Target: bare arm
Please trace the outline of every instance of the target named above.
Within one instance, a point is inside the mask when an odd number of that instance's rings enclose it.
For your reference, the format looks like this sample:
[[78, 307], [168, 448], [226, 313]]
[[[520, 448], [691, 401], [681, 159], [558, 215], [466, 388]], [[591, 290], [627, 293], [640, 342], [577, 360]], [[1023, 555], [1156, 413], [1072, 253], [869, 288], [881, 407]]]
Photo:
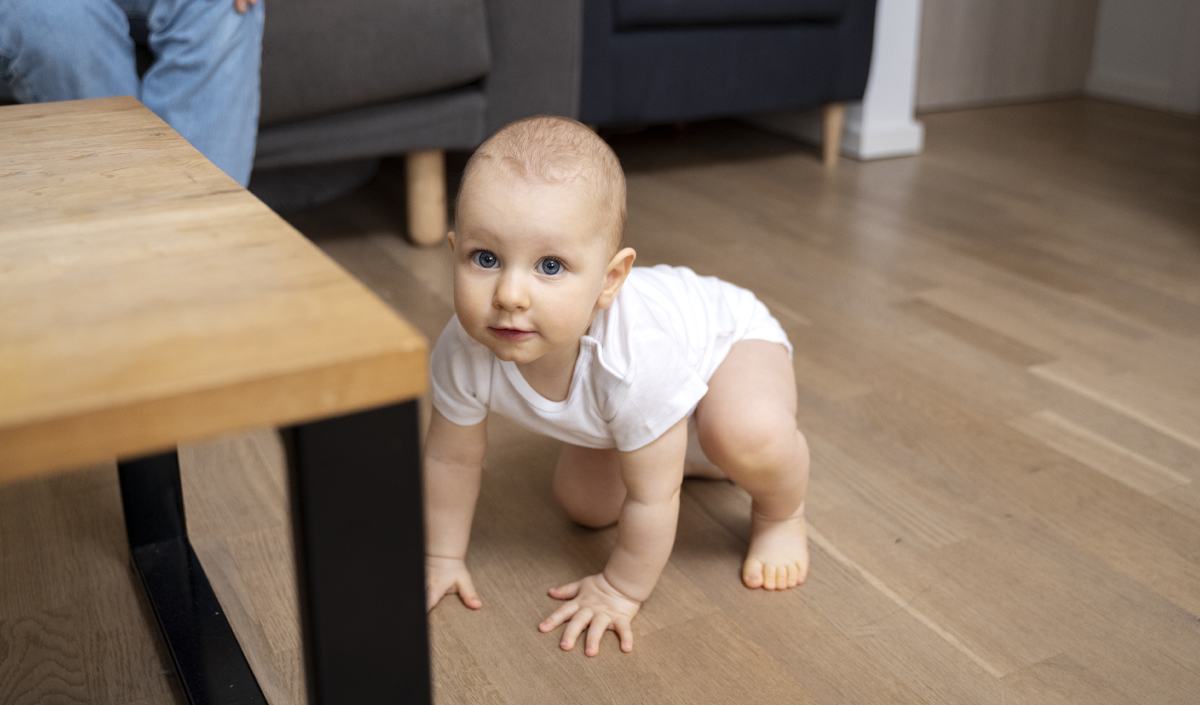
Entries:
[[621, 455], [621, 475], [627, 494], [619, 516], [618, 543], [603, 572], [551, 590], [551, 596], [567, 601], [538, 627], [546, 632], [569, 620], [560, 646], [569, 651], [584, 629], [588, 629], [585, 654], [596, 656], [604, 631], [611, 629], [617, 632], [623, 652], [632, 650], [631, 621], [656, 584], [673, 546], [677, 523], [687, 441], [687, 424], [685, 418], [647, 446]]
[[687, 442], [687, 424], [685, 418], [647, 446], [621, 455], [621, 476], [628, 492], [619, 516], [618, 543], [603, 573], [609, 583], [627, 597], [640, 602], [650, 595], [668, 559], [675, 539]]
[[479, 493], [482, 461], [486, 447], [486, 419], [473, 426], [460, 426], [448, 420], [435, 408], [431, 416], [424, 452], [424, 495], [425, 504], [427, 609], [432, 609], [448, 592], [458, 592], [466, 606], [476, 609], [481, 605], [464, 562], [477, 498]]

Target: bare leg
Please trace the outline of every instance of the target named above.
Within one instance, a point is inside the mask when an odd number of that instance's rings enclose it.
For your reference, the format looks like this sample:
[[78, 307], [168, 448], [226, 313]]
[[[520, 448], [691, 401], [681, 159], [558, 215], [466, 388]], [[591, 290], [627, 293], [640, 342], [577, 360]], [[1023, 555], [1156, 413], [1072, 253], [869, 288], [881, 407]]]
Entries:
[[601, 528], [616, 523], [627, 491], [620, 477], [620, 461], [617, 449], [591, 449], [564, 443], [559, 456], [553, 480], [554, 495], [573, 521], [592, 528]]
[[[556, 498], [574, 521], [588, 527], [600, 528], [616, 523], [626, 494], [625, 488], [620, 476], [619, 453], [614, 449], [593, 449], [564, 443], [557, 463], [553, 481], [553, 487]], [[695, 461], [689, 460], [685, 466], [685, 476], [717, 480], [728, 479], [722, 470], [715, 465], [702, 459]]]
[[688, 445], [685, 463], [684, 477], [714, 480], [725, 480], [729, 479], [723, 471], [704, 455], [703, 451], [699, 444], [697, 427], [694, 414], [688, 424]]
[[808, 444], [795, 425], [796, 397], [793, 368], [783, 345], [759, 340], [739, 341], [709, 381], [709, 391], [697, 408], [696, 419], [700, 443], [706, 455], [734, 482], [747, 491], [752, 499], [752, 525], [749, 549], [743, 567], [743, 582], [750, 588], [786, 589], [804, 582], [809, 567], [803, 507], [809, 472]]

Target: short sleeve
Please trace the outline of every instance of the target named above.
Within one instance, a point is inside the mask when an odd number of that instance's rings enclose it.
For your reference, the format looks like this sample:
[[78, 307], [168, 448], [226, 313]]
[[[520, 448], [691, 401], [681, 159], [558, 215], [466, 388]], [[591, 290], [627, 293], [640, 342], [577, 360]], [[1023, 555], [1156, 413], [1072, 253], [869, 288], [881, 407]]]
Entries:
[[434, 407], [449, 420], [457, 425], [470, 426], [482, 422], [487, 415], [491, 388], [492, 356], [490, 351], [469, 336], [454, 315], [443, 331], [432, 352], [430, 360], [431, 398]]
[[624, 375], [627, 387], [609, 422], [609, 428], [618, 449], [622, 451], [635, 450], [655, 440], [690, 413], [707, 392], [708, 387], [701, 377], [688, 363], [674, 341], [659, 331], [649, 331], [632, 335], [629, 342], [629, 365]]

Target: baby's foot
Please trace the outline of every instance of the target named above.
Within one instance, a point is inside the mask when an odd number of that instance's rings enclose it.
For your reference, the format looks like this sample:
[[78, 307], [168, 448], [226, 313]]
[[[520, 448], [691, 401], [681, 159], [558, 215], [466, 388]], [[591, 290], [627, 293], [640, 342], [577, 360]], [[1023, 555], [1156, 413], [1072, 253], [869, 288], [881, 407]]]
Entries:
[[809, 561], [802, 503], [800, 508], [792, 517], [780, 520], [767, 519], [752, 511], [751, 538], [747, 557], [743, 565], [743, 583], [750, 588], [762, 588], [768, 590], [782, 590], [794, 587], [805, 582]]

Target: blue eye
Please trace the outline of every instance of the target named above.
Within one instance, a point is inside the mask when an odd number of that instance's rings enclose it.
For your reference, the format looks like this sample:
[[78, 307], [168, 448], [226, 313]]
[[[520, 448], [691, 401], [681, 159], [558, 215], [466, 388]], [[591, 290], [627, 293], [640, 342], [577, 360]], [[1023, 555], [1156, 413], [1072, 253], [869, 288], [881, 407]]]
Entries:
[[548, 258], [540, 261], [538, 265], [538, 269], [541, 273], [552, 276], [559, 274], [562, 270], [562, 264], [559, 260]]
[[498, 259], [495, 254], [485, 250], [479, 250], [472, 254], [472, 259], [475, 264], [486, 269], [494, 268], [498, 266]]

